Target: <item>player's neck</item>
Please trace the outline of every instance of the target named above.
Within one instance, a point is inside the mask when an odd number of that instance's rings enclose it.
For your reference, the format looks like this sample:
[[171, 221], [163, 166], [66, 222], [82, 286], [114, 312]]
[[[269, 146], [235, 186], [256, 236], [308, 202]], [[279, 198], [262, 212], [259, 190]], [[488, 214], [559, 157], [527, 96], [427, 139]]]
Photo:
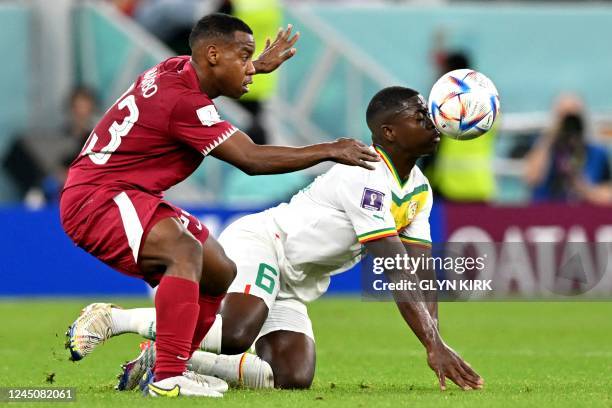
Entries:
[[398, 173], [399, 178], [403, 181], [407, 180], [412, 170], [416, 163], [417, 159], [415, 158], [408, 158], [404, 157], [392, 157], [393, 162], [396, 169]]
[[380, 145], [376, 145], [377, 149], [380, 149], [391, 163], [390, 162], [390, 166], [394, 168], [397, 173], [397, 175], [402, 182], [407, 180], [412, 170], [415, 165], [418, 158], [407, 157], [405, 153], [399, 152], [392, 148], [384, 147]]
[[209, 81], [211, 77], [212, 79], [212, 75], [206, 75], [196, 63], [195, 63], [192, 58], [189, 62], [194, 69], [196, 73], [200, 89], [203, 92], [211, 99], [217, 98], [220, 94], [214, 82]]

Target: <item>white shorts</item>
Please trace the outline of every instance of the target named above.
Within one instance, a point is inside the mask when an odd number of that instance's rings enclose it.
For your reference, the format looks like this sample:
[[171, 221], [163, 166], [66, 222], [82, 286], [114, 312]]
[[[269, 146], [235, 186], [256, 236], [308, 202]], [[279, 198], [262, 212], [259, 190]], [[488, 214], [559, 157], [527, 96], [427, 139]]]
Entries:
[[255, 296], [263, 300], [269, 309], [268, 316], [261, 329], [258, 338], [275, 331], [283, 330], [302, 333], [314, 340], [314, 335], [311, 322], [307, 312], [306, 304], [292, 294], [283, 281], [281, 268], [285, 267], [284, 254], [280, 242], [274, 242], [278, 238], [273, 231], [271, 218], [265, 213], [258, 213], [243, 217], [228, 226], [219, 237], [218, 241], [223, 247], [228, 257], [234, 261], [237, 267], [237, 274], [227, 293], [242, 293]]

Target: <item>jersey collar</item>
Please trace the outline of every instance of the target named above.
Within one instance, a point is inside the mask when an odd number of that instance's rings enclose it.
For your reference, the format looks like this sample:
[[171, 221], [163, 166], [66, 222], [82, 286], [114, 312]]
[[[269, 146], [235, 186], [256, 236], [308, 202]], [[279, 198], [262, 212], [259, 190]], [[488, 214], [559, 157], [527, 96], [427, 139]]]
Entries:
[[384, 150], [381, 146], [374, 144], [373, 146], [376, 151], [381, 157], [384, 162], [390, 171], [399, 186], [403, 189], [410, 178], [410, 173], [406, 179], [402, 181], [399, 176], [399, 175], [388, 154]]
[[192, 88], [199, 90], [200, 90], [200, 87], [198, 77], [195, 69], [192, 64], [192, 60], [190, 56], [183, 67], [183, 70], [185, 73], [186, 78]]

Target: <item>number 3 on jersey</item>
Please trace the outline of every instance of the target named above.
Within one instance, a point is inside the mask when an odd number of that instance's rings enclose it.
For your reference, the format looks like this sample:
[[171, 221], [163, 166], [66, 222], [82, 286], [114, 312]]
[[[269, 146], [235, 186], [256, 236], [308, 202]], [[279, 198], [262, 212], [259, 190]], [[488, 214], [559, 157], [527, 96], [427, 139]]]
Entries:
[[109, 143], [98, 152], [94, 152], [93, 149], [98, 140], [98, 136], [94, 133], [91, 134], [85, 145], [82, 155], [87, 155], [96, 165], [103, 165], [108, 162], [112, 153], [116, 151], [119, 147], [123, 137], [127, 136], [130, 131], [139, 118], [139, 111], [136, 105], [134, 95], [130, 95], [119, 101], [116, 107], [120, 110], [127, 109], [127, 115], [121, 123], [113, 122], [109, 130], [111, 137]]

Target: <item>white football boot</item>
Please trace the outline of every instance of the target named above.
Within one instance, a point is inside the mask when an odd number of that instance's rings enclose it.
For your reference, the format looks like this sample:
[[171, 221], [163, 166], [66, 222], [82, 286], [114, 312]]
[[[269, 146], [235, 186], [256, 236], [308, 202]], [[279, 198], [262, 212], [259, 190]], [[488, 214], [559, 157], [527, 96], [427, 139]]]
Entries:
[[144, 396], [161, 397], [177, 397], [181, 396], [194, 397], [223, 397], [223, 393], [230, 387], [223, 380], [189, 371], [184, 372], [181, 376], [170, 377], [160, 381], [155, 381], [153, 373], [150, 368], [144, 375], [140, 383], [140, 388]]
[[111, 308], [118, 308], [118, 306], [106, 303], [93, 303], [82, 309], [80, 316], [70, 325], [66, 333], [66, 337], [65, 348], [69, 349], [71, 355], [69, 360], [78, 361], [82, 359], [92, 352], [96, 347], [112, 336], [111, 327], [112, 322], [111, 317]]

